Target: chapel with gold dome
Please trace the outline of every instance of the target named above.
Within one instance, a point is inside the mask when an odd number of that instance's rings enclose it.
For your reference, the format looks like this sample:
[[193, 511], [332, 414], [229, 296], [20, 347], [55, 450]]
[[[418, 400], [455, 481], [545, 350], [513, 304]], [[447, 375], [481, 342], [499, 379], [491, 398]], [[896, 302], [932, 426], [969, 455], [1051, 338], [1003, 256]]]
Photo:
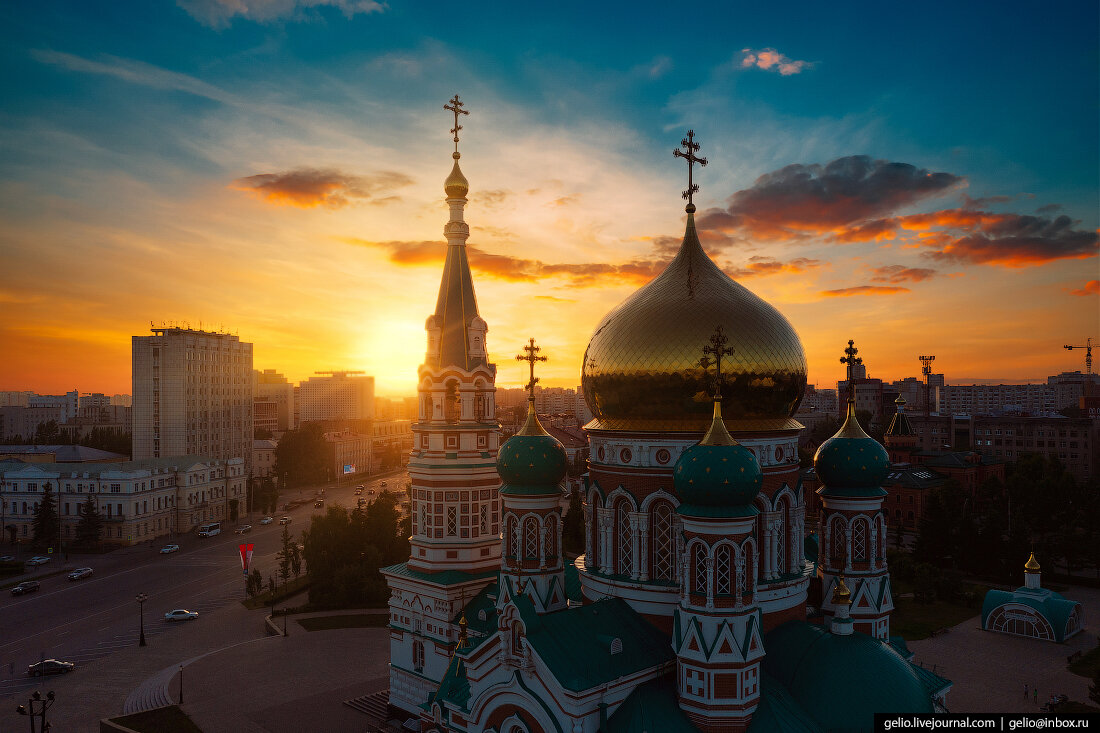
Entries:
[[[580, 371], [585, 398], [595, 418], [585, 427], [591, 452], [584, 484], [585, 554], [573, 560], [562, 551], [564, 449], [542, 426], [534, 409], [535, 365], [546, 359], [532, 338], [518, 357], [530, 367], [528, 418], [521, 431], [498, 447], [499, 426], [491, 421], [495, 371], [485, 346], [486, 323], [478, 313], [464, 245], [469, 232], [462, 215], [470, 185], [458, 166], [459, 114], [467, 114], [457, 96], [445, 107], [455, 114], [455, 164], [444, 186], [450, 211], [447, 256], [435, 314], [427, 320], [428, 350], [421, 372], [421, 409], [411, 458], [413, 543], [410, 561], [383, 569], [390, 591], [390, 710], [406, 728], [445, 733], [580, 733], [873, 730], [873, 714], [942, 712], [950, 682], [917, 666], [889, 634], [890, 594], [881, 485], [884, 450], [861, 430], [852, 408], [845, 426], [814, 458], [822, 478], [823, 552], [807, 541], [806, 505], [796, 448], [802, 426], [793, 418], [806, 384], [806, 361], [800, 338], [781, 312], [726, 275], [703, 251], [696, 229], [692, 166], [707, 165], [690, 130], [675, 155], [688, 163], [686, 222], [681, 249], [663, 272], [606, 315], [592, 334]], [[811, 601], [811, 585], [827, 600]]]

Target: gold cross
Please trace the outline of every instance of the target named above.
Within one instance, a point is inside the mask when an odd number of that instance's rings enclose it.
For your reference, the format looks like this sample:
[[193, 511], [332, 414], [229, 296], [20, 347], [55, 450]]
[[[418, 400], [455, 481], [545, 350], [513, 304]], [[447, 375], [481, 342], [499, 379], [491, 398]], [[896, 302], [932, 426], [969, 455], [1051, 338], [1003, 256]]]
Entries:
[[722, 379], [721, 364], [723, 356], [732, 355], [735, 349], [726, 346], [728, 339], [723, 332], [722, 326], [718, 325], [709, 340], [710, 346], [704, 346], [702, 350], [704, 354], [700, 362], [704, 369], [708, 368], [711, 362], [708, 355], [714, 355], [716, 367], [716, 383], [715, 400], [721, 400], [721, 387]]
[[530, 380], [525, 387], [529, 392], [529, 399], [533, 401], [535, 399], [534, 392], [535, 384], [540, 380], [534, 376], [534, 366], [537, 361], [547, 361], [547, 357], [537, 355], [541, 348], [535, 345], [535, 340], [530, 337], [529, 344], [523, 347], [523, 351], [527, 352], [526, 355], [518, 355], [514, 358], [519, 361], [528, 361], [530, 369]]
[[854, 401], [854, 391], [853, 370], [856, 365], [862, 364], [862, 358], [856, 356], [858, 349], [854, 347], [854, 340], [850, 339], [845, 350], [846, 357], [841, 357], [840, 362], [847, 365], [847, 377], [848, 383], [849, 399]]
[[462, 109], [464, 105], [457, 94], [450, 100], [450, 104], [445, 104], [443, 109], [454, 112], [455, 122], [455, 127], [450, 131], [454, 136], [455, 148], [455, 152], [458, 152], [458, 144], [459, 140], [458, 133], [463, 127], [458, 123], [459, 115], [468, 115], [469, 111]]
[[693, 213], [695, 209], [692, 198], [693, 194], [699, 190], [699, 185], [692, 182], [693, 163], [698, 163], [702, 166], [706, 166], [708, 161], [705, 157], [699, 157], [694, 154], [699, 150], [700, 145], [693, 140], [694, 134], [693, 130], [689, 130], [687, 137], [682, 140], [681, 144], [685, 150], [674, 149], [674, 156], [686, 159], [688, 166], [688, 189], [682, 192], [682, 197], [688, 199], [688, 212]]

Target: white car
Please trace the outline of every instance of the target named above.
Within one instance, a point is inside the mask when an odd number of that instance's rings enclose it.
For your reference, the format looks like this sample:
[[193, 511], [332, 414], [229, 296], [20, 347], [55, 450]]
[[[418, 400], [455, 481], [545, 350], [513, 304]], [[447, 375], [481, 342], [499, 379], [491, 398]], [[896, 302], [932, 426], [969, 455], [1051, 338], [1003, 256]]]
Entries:
[[90, 567], [81, 567], [83, 568], [78, 568], [69, 573], [68, 578], [70, 581], [77, 580], [87, 577], [93, 574], [93, 569]]
[[251, 525], [246, 524], [238, 527], [234, 530], [236, 534], [244, 534], [249, 532], [253, 529]]
[[160, 554], [167, 554], [177, 552], [180, 550], [180, 546], [177, 544], [169, 544], [160, 549]]
[[284, 516], [280, 518], [279, 523], [281, 525], [287, 525], [291, 523], [292, 522], [292, 518], [288, 516]]
[[274, 521], [272, 517], [264, 517], [260, 520], [260, 524], [263, 525], [271, 524]]
[[197, 619], [199, 614], [196, 612], [183, 609], [176, 609], [165, 614], [165, 621], [180, 621]]
[[25, 561], [25, 565], [30, 566], [37, 566], [45, 564], [50, 562], [51, 558], [47, 556], [35, 556]]

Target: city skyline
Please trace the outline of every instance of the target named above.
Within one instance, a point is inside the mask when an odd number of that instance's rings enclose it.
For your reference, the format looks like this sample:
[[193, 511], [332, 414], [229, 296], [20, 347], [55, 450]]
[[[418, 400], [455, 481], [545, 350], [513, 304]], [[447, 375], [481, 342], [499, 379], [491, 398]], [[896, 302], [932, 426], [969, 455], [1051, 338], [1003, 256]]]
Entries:
[[[1096, 116], [1096, 86], [1096, 7], [1073, 6], [1073, 23], [1018, 4], [956, 8], [949, 28], [928, 13], [895, 34], [882, 9], [840, 17], [808, 5], [798, 26], [757, 9], [707, 9], [711, 21], [689, 35], [669, 35], [671, 9], [589, 9], [569, 5], [551, 19], [514, 8], [414, 12], [400, 5], [334, 0], [320, 3], [181, 2], [176, 5], [6, 7], [3, 87], [9, 100], [0, 173], [7, 279], [0, 289], [0, 326], [8, 348], [1, 390], [130, 392], [130, 338], [165, 320], [220, 327], [256, 344], [255, 367], [274, 368], [296, 383], [323, 369], [361, 369], [376, 377], [379, 396], [410, 395], [424, 348], [423, 323], [434, 305], [445, 246], [442, 184], [450, 165], [452, 121], [441, 105], [457, 91], [471, 111], [461, 132], [462, 167], [470, 182], [470, 255], [480, 310], [493, 314], [487, 343], [504, 388], [524, 383], [523, 367], [511, 357], [534, 335], [551, 358], [541, 376], [544, 386], [577, 387], [583, 350], [600, 317], [665, 266], [683, 231], [683, 166], [670, 152], [690, 127], [711, 163], [695, 176], [702, 243], [728, 274], [780, 309], [805, 343], [811, 382], [829, 388], [844, 376], [836, 355], [848, 337], [856, 339], [872, 375], [887, 380], [919, 375], [918, 353], [933, 353], [948, 382], [975, 378], [1016, 381], [1083, 369], [1083, 354], [1061, 348], [1098, 335]], [[601, 21], [622, 23], [622, 36], [605, 34]]]

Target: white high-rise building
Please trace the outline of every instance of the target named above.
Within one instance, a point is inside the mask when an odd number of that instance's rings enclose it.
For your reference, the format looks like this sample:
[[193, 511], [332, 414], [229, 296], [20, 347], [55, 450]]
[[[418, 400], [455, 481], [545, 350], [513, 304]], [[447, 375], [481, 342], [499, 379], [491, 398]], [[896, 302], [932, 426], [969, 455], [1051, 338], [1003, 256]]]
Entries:
[[132, 336], [133, 384], [133, 456], [134, 460], [191, 455], [202, 455], [220, 459], [242, 458], [245, 462], [245, 476], [251, 473], [253, 434], [253, 411], [252, 378], [253, 344], [239, 341], [235, 335], [182, 328], [152, 328], [153, 336]]
[[323, 376], [315, 376], [299, 384], [298, 396], [300, 422], [343, 420], [368, 420], [374, 417], [374, 376], [361, 376], [363, 372], [351, 371], [318, 372]]
[[256, 410], [256, 427], [260, 427], [258, 418], [260, 410], [266, 410], [271, 416], [273, 425], [264, 425], [273, 432], [283, 432], [295, 428], [294, 385], [288, 382], [285, 376], [272, 369], [266, 369], [261, 372], [254, 370], [253, 393]]

